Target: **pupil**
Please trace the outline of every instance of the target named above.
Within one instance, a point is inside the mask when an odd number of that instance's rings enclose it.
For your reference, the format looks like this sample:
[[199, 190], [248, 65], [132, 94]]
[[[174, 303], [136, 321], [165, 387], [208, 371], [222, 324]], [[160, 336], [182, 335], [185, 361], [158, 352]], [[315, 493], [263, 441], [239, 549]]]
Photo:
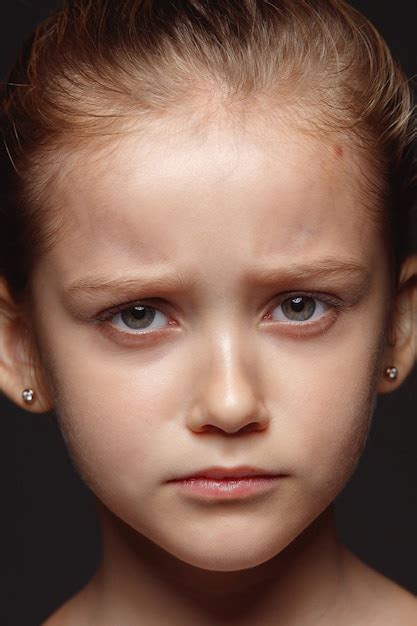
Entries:
[[303, 310], [304, 306], [304, 298], [302, 297], [296, 297], [298, 298], [294, 298], [290, 301], [292, 302], [292, 306], [295, 312], [300, 312]]
[[135, 318], [136, 319], [143, 319], [143, 318], [145, 315], [146, 314], [145, 307], [140, 306], [136, 306], [131, 309], [133, 311], [133, 315]]

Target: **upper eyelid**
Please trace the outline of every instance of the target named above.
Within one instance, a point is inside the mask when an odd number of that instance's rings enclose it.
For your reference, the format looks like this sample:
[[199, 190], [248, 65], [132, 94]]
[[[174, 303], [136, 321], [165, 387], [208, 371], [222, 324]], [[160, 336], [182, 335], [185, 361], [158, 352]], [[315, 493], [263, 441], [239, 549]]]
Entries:
[[273, 298], [272, 302], [278, 301], [280, 303], [288, 299], [294, 298], [298, 296], [305, 297], [310, 297], [335, 307], [342, 306], [342, 302], [340, 298], [330, 294], [320, 292], [298, 291], [289, 291], [282, 294], [278, 294], [275, 298]]
[[94, 318], [98, 321], [104, 321], [110, 319], [120, 313], [128, 309], [133, 308], [136, 306], [143, 306], [157, 310], [167, 315], [166, 311], [164, 311], [164, 307], [159, 307], [155, 305], [150, 303], [146, 299], [134, 301], [123, 304], [116, 305], [97, 314]]

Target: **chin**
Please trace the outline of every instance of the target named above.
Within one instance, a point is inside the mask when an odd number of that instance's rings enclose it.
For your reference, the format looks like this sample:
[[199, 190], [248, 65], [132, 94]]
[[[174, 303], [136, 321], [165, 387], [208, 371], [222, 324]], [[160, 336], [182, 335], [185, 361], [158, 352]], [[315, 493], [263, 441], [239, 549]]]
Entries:
[[227, 552], [213, 551], [209, 554], [188, 551], [180, 551], [173, 556], [194, 567], [207, 571], [230, 572], [239, 571], [255, 567], [273, 558], [276, 554], [269, 551], [258, 551], [257, 553], [249, 552], [244, 553], [238, 552], [231, 554], [228, 550]]
[[178, 559], [190, 565], [204, 570], [228, 572], [237, 571], [255, 567], [271, 559], [280, 553], [296, 538], [293, 533], [288, 533], [284, 536], [266, 536], [262, 532], [256, 536], [248, 537], [243, 533], [235, 532], [232, 537], [220, 538], [205, 532], [201, 537], [191, 536], [187, 533], [177, 538], [170, 537], [170, 541], [158, 540], [158, 545], [167, 552]]

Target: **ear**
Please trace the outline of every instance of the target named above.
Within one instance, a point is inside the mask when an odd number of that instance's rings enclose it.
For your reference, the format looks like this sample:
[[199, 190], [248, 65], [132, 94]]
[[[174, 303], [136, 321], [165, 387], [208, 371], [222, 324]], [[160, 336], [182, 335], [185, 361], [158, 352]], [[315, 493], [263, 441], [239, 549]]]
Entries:
[[[52, 395], [48, 387], [39, 355], [36, 348], [33, 334], [25, 318], [24, 312], [17, 305], [11, 295], [4, 277], [0, 277], [0, 390], [16, 405], [31, 412], [40, 413], [53, 409]], [[32, 403], [26, 402], [21, 395], [24, 388], [30, 388], [34, 390], [34, 398]]]
[[[383, 369], [377, 392], [383, 394], [397, 389], [404, 381], [410, 373], [415, 363], [417, 354], [417, 254], [413, 254], [406, 259], [401, 267], [398, 290], [392, 313], [389, 331], [389, 338], [385, 349]], [[386, 367], [395, 366], [398, 371], [397, 379], [389, 379], [385, 373]]]

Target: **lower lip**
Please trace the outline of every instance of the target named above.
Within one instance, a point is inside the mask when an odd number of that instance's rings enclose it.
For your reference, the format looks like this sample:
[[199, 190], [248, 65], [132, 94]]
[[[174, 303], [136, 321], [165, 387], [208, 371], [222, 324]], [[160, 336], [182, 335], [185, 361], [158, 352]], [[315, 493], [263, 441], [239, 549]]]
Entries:
[[182, 492], [192, 495], [207, 498], [227, 500], [228, 499], [244, 498], [267, 490], [277, 485], [282, 476], [256, 476], [230, 479], [191, 478], [182, 480], [173, 481]]

